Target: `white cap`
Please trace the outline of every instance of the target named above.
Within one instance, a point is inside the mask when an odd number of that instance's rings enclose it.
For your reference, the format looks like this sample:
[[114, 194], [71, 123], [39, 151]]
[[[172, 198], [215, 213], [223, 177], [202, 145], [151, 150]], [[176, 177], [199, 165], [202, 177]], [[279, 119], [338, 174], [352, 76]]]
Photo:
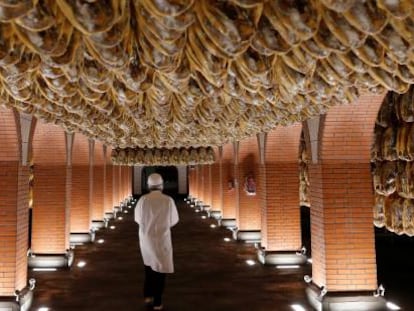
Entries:
[[154, 173], [149, 176], [147, 181], [148, 187], [155, 186], [159, 186], [163, 185], [163, 180], [161, 175], [157, 173]]

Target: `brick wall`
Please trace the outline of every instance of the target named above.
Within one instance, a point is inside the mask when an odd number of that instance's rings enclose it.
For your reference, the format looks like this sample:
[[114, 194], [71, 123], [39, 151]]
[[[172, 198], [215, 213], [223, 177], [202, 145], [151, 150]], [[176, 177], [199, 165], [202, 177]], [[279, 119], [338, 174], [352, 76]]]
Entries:
[[[27, 273], [28, 223], [28, 188], [29, 172], [28, 167], [19, 166], [19, 161], [0, 161], [0, 196], [2, 199], [0, 203], [0, 255], [0, 296], [12, 296], [16, 289], [22, 290], [26, 285]], [[11, 152], [9, 151], [7, 157], [11, 157]]]
[[34, 179], [33, 194], [33, 212], [32, 235], [32, 251], [35, 253], [65, 253], [68, 245], [69, 237], [66, 230], [67, 212], [66, 193], [67, 178], [66, 151], [65, 134], [61, 128], [54, 125], [38, 122], [34, 133], [33, 144]]
[[89, 205], [90, 200], [89, 195], [89, 180], [90, 176], [89, 165], [89, 157], [88, 138], [81, 134], [76, 133], [74, 139], [72, 158], [72, 190], [71, 197], [70, 232], [75, 233], [84, 233], [89, 232], [90, 226], [90, 220]]
[[362, 96], [355, 104], [331, 108], [323, 124], [321, 144], [319, 152], [320, 156], [318, 164], [309, 165], [311, 210], [311, 225], [313, 264], [312, 270], [313, 280], [319, 286], [326, 285], [328, 291], [340, 291], [373, 290], [377, 287], [375, 246], [372, 219], [373, 198], [370, 169], [370, 147], [372, 143], [374, 124], [383, 96]]
[[94, 151], [93, 172], [93, 180], [92, 211], [92, 220], [102, 220], [104, 215], [104, 169], [105, 161], [103, 151], [103, 145], [100, 141], [95, 141]]
[[[239, 153], [239, 164], [237, 169], [238, 173], [239, 199], [239, 205], [236, 216], [238, 229], [240, 230], [261, 230], [261, 211], [259, 201], [259, 194], [257, 191], [260, 186], [260, 178], [259, 151], [256, 136], [253, 136], [240, 142]], [[253, 175], [256, 185], [256, 195], [247, 195], [244, 189], [245, 180], [248, 175]]]
[[297, 124], [287, 127], [279, 127], [268, 133], [267, 137], [265, 157], [265, 164], [260, 170], [266, 175], [261, 177], [261, 183], [265, 182], [264, 193], [264, 199], [261, 194], [262, 222], [262, 244], [267, 250], [278, 251], [295, 251], [301, 248], [301, 234], [300, 217], [299, 194], [299, 172], [298, 159], [299, 143], [301, 128], [301, 124]]
[[105, 198], [105, 202], [104, 211], [107, 212], [112, 212], [114, 204], [113, 201], [113, 167], [110, 155], [111, 155], [111, 150], [112, 149], [108, 148], [106, 154], [106, 158], [105, 183], [104, 188]]
[[113, 168], [113, 202], [114, 206], [118, 206], [119, 204], [119, 169], [121, 168], [117, 165], [113, 165], [112, 170]]
[[229, 182], [234, 182], [235, 175], [234, 172], [233, 144], [227, 144], [223, 146], [222, 169], [223, 208], [222, 213], [223, 218], [228, 219], [236, 219], [236, 207], [235, 192], [236, 192], [234, 188], [230, 189], [229, 186]]
[[216, 159], [215, 163], [211, 165], [211, 201], [212, 209], [215, 210], [220, 211], [222, 210], [223, 194], [222, 196], [223, 191], [222, 180], [221, 161], [218, 148], [215, 148]]

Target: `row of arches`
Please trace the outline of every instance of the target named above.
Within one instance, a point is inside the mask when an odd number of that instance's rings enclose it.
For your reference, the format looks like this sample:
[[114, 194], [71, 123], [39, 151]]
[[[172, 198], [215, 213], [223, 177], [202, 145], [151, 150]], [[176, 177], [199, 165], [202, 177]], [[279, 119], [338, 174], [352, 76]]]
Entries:
[[125, 203], [131, 195], [131, 168], [112, 165], [110, 157], [111, 150], [100, 142], [88, 138], [81, 134], [68, 133], [56, 125], [38, 122], [32, 116], [9, 109], [0, 107], [0, 195], [1, 199], [0, 218], [0, 297], [13, 297], [11, 301], [20, 301], [14, 298], [15, 293], [27, 293], [27, 266], [70, 265], [72, 254], [70, 250], [70, 244], [93, 240], [93, 232], [105, 224], [105, 220], [113, 215], [114, 207]]
[[[292, 255], [301, 250], [302, 242], [300, 221], [299, 166], [301, 134], [305, 142], [309, 183], [310, 218], [312, 265], [311, 287], [317, 293], [308, 295], [321, 298], [322, 291], [326, 299], [333, 293], [348, 292], [365, 292], [368, 298], [378, 288], [373, 217], [374, 195], [370, 163], [370, 154], [376, 117], [384, 97], [383, 95], [363, 95], [353, 104], [334, 107], [325, 115], [285, 127], [278, 127], [266, 134], [261, 134], [239, 142], [227, 144], [216, 149], [218, 161], [213, 165], [196, 166], [189, 171], [189, 193], [194, 202], [211, 207], [212, 215], [220, 215], [222, 225], [236, 227], [235, 239], [259, 241], [262, 248], [258, 252], [264, 262], [290, 263], [304, 261]], [[254, 177], [256, 188], [255, 195], [246, 190], [246, 179]]]

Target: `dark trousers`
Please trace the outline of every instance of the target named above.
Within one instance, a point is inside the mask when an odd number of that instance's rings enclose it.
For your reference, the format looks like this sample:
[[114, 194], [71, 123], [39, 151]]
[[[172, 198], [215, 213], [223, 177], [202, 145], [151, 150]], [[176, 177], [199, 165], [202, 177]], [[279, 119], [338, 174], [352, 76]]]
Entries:
[[160, 273], [152, 270], [150, 266], [144, 266], [145, 268], [144, 294], [144, 297], [153, 297], [154, 299], [154, 306], [160, 306], [162, 303], [162, 296], [164, 289], [166, 273]]

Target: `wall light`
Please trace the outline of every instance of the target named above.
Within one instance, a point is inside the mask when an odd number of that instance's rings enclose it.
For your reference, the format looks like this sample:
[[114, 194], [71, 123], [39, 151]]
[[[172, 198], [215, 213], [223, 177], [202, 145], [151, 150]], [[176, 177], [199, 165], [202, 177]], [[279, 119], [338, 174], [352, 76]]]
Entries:
[[116, 219], [121, 220], [123, 220], [123, 218], [124, 217], [120, 216]]
[[201, 211], [198, 209], [196, 209], [195, 212], [198, 213]]
[[216, 228], [217, 227], [216, 224], [210, 224], [211, 229], [212, 228]]
[[82, 268], [86, 266], [86, 262], [82, 261], [80, 261], [77, 263], [77, 267]]
[[57, 271], [57, 269], [55, 268], [33, 268], [33, 271]]
[[128, 210], [124, 210], [124, 213], [127, 214], [128, 212]]
[[111, 227], [110, 225], [110, 229], [114, 230], [116, 228], [113, 224]]
[[104, 243], [104, 239], [100, 239], [96, 242], [100, 244]]
[[204, 215], [201, 216], [202, 219], [206, 219], [208, 217]]
[[223, 239], [225, 242], [229, 242], [232, 240], [230, 238], [226, 237]]
[[279, 269], [295, 269], [301, 267], [298, 265], [277, 265], [276, 268]]
[[246, 260], [246, 264], [250, 266], [252, 266], [256, 264], [257, 263], [253, 260], [250, 259]]
[[386, 302], [386, 307], [391, 310], [401, 310], [401, 308], [397, 305], [391, 302]]
[[306, 309], [302, 306], [299, 304], [295, 304], [291, 305], [291, 308], [295, 311], [306, 311]]

